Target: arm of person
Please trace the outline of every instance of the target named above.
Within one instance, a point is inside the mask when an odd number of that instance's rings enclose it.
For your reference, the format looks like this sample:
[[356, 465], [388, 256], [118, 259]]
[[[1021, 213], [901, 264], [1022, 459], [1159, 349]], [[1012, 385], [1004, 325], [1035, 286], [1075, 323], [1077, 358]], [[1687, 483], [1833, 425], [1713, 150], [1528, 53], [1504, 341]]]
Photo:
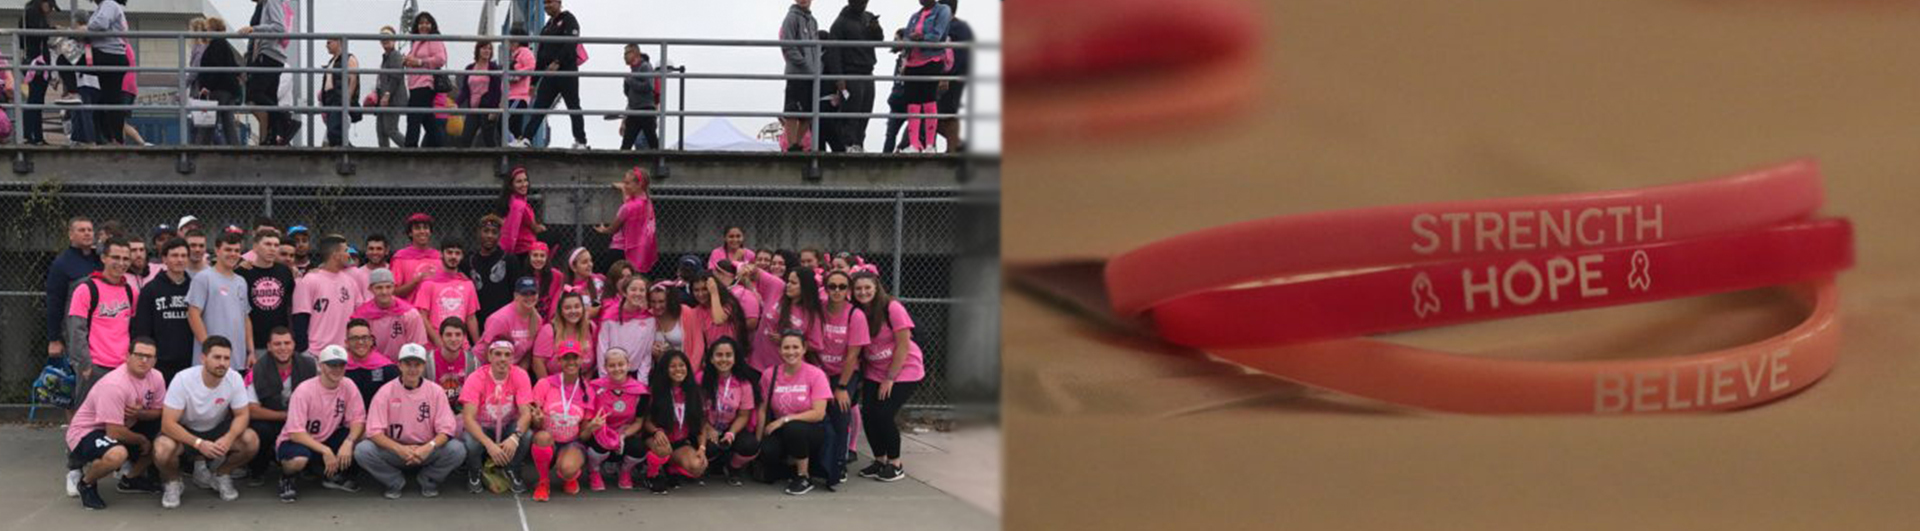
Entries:
[[[769, 403], [764, 402], [756, 407], [753, 412], [753, 418], [766, 418], [768, 411]], [[764, 440], [770, 432], [772, 422], [766, 422], [759, 425], [757, 432], [757, 437]], [[777, 367], [771, 370], [779, 370]]]
[[197, 344], [205, 341], [207, 337], [207, 332], [202, 309], [200, 306], [190, 304], [187, 311], [188, 319], [188, 323]]
[[223, 453], [230, 451], [236, 441], [249, 428], [250, 418], [250, 405], [232, 409], [232, 419], [226, 432], [218, 441]]
[[[184, 410], [167, 406], [163, 411], [161, 423], [161, 434], [185, 446], [199, 450], [201, 440], [179, 423], [179, 419]], [[212, 457], [217, 458], [217, 455]]]
[[476, 416], [476, 412], [480, 405], [476, 403], [467, 402], [463, 401], [464, 406], [460, 415], [462, 424], [467, 434], [483, 444], [488, 450], [492, 450], [497, 443], [488, 437], [478, 422]]
[[[360, 90], [360, 84], [359, 75], [348, 74], [348, 90], [347, 94], [358, 94]], [[361, 67], [356, 57], [349, 55], [347, 59], [347, 65], [349, 69], [357, 69]], [[348, 102], [351, 103], [358, 103], [356, 102]]]
[[309, 330], [312, 315], [309, 313], [294, 313], [291, 320], [293, 336], [296, 343], [295, 348], [295, 352], [309, 352]]
[[256, 402], [248, 405], [248, 413], [250, 418], [264, 421], [277, 422], [285, 422], [287, 418], [287, 414], [282, 411], [276, 411], [265, 407]]
[[125, 424], [107, 423], [104, 428], [108, 436], [118, 441], [129, 444], [136, 445], [142, 448], [142, 454], [151, 452], [152, 447], [151, 440], [145, 436], [131, 430]]

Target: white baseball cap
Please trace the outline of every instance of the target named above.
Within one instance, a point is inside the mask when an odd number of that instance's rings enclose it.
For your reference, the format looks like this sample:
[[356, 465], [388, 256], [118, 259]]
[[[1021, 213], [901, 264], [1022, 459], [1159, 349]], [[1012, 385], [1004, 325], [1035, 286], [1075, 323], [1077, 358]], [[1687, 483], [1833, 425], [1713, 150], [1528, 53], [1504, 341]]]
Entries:
[[197, 217], [190, 215], [186, 215], [181, 218], [175, 226], [176, 229], [182, 229], [192, 223], [199, 221]]
[[347, 351], [343, 346], [337, 345], [327, 345], [319, 354], [317, 361], [322, 364], [338, 362], [343, 364], [347, 362]]
[[407, 343], [401, 347], [397, 358], [401, 361], [409, 359], [417, 359], [423, 362], [427, 361], [426, 350], [423, 346], [417, 343]]

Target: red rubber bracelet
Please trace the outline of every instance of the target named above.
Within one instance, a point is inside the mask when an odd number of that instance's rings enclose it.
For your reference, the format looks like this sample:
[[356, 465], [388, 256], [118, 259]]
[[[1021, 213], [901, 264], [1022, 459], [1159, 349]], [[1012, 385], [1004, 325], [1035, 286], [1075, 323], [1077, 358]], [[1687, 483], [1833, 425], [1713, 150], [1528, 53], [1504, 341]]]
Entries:
[[[1813, 160], [1800, 160], [1734, 176], [1693, 183], [1608, 192], [1388, 206], [1268, 218], [1208, 229], [1155, 242], [1111, 259], [1105, 274], [1113, 307], [1120, 315], [1135, 315], [1172, 299], [1244, 283], [1292, 275], [1474, 256], [1568, 250], [1688, 238], [1802, 219], [1814, 213], [1823, 200], [1819, 171]], [[1231, 249], [1237, 259], [1224, 262], [1216, 258], [1222, 249]]]
[[1853, 264], [1851, 224], [1842, 218], [1780, 224], [1760, 229], [1649, 244], [1412, 264], [1335, 274], [1325, 278], [1208, 292], [1180, 298], [1155, 307], [1152, 314], [1156, 331], [1170, 342], [1194, 347], [1243, 348], [1321, 340], [1718, 293], [1792, 283], [1831, 275]]
[[1222, 359], [1305, 385], [1396, 404], [1437, 411], [1483, 414], [1610, 414], [1730, 410], [1762, 404], [1791, 394], [1814, 383], [1829, 371], [1837, 358], [1840, 339], [1837, 292], [1830, 277], [1795, 287], [1794, 293], [1814, 307], [1805, 321], [1782, 334], [1748, 345], [1695, 355], [1650, 359], [1564, 362], [1493, 359], [1438, 352], [1364, 338], [1245, 350], [1221, 349], [1210, 352]]

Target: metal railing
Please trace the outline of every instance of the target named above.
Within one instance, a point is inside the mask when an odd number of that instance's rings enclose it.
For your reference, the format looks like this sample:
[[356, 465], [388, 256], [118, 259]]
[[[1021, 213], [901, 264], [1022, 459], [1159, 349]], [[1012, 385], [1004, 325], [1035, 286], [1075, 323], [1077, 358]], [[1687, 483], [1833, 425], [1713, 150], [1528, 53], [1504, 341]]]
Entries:
[[[11, 109], [18, 123], [24, 110], [132, 111], [138, 109], [174, 110], [177, 114], [179, 135], [183, 142], [190, 137], [189, 114], [196, 111], [285, 112], [305, 115], [335, 112], [343, 127], [350, 127], [352, 114], [420, 114], [488, 115], [500, 118], [501, 145], [506, 145], [511, 117], [536, 116], [543, 120], [552, 115], [653, 116], [659, 137], [664, 144], [667, 117], [681, 117], [681, 149], [685, 148], [684, 117], [803, 118], [809, 120], [815, 136], [809, 147], [824, 146], [819, 134], [822, 120], [841, 118], [962, 119], [971, 132], [980, 120], [999, 120], [999, 115], [975, 112], [979, 90], [968, 91], [961, 113], [822, 112], [819, 102], [824, 82], [857, 80], [988, 83], [992, 87], [999, 79], [961, 75], [927, 76], [891, 75], [702, 73], [671, 66], [670, 53], [673, 47], [812, 47], [815, 54], [824, 55], [825, 48], [926, 49], [998, 50], [998, 43], [932, 43], [904, 41], [677, 39], [641, 38], [386, 34], [348, 33], [270, 33], [138, 31], [26, 30], [12, 30], [11, 73], [23, 82], [25, 72], [112, 72], [177, 74], [178, 99], [172, 105], [27, 103], [20, 82], [14, 83]], [[663, 103], [652, 110], [606, 109], [560, 109], [511, 108], [509, 98], [501, 96], [499, 108], [452, 108], [364, 107], [343, 94], [338, 106], [189, 105], [186, 80], [189, 73], [253, 73], [339, 76], [335, 82], [363, 74], [450, 75], [461, 81], [474, 74], [501, 78], [502, 91], [516, 78], [633, 78], [662, 80], [660, 101], [665, 102], [665, 80], [680, 80], [681, 110], [669, 111]], [[495, 57], [510, 57], [512, 43], [609, 44], [657, 47], [661, 66], [651, 73], [530, 70], [526, 71], [427, 69], [349, 68], [343, 60], [339, 68], [297, 67], [210, 67], [189, 65], [189, 40], [214, 38], [303, 40], [497, 42], [500, 48]], [[31, 36], [80, 38], [95, 37], [121, 37], [134, 40], [165, 39], [174, 40], [180, 60], [177, 66], [98, 66], [22, 64], [22, 38]], [[684, 107], [685, 80], [773, 81], [811, 80], [814, 103], [807, 112], [724, 111], [688, 111]], [[22, 140], [22, 128], [16, 126], [12, 139], [18, 145]], [[296, 94], [295, 103], [312, 95]]]

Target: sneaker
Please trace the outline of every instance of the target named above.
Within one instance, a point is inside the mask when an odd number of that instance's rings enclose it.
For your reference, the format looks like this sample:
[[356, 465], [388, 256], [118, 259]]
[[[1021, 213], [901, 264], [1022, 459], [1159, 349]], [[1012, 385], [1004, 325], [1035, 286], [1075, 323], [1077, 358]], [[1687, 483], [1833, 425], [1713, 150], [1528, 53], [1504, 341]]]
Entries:
[[179, 506], [184, 485], [181, 481], [176, 479], [165, 483], [162, 495], [161, 506], [165, 509], [173, 509]]
[[575, 478], [566, 480], [563, 484], [563, 491], [570, 495], [574, 495], [580, 493], [580, 485], [577, 477]]
[[205, 460], [200, 460], [195, 463], [194, 470], [192, 474], [192, 480], [196, 487], [203, 489], [212, 490], [214, 487], [212, 480], [212, 474]]
[[604, 491], [606, 487], [602, 474], [596, 470], [589, 472], [589, 489], [596, 492]]
[[531, 144], [529, 139], [522, 138], [513, 140], [509, 145], [512, 147], [521, 148], [530, 148]]
[[81, 503], [87, 510], [97, 510], [104, 509], [108, 506], [101, 497], [98, 491], [98, 481], [91, 483], [82, 483], [77, 486]]
[[282, 477], [279, 481], [279, 498], [282, 502], [291, 503], [297, 501], [297, 491], [295, 485], [295, 477]]
[[858, 476], [866, 478], [877, 478], [886, 465], [878, 461], [874, 461], [864, 468], [858, 471]]
[[737, 487], [742, 485], [742, 481], [738, 470], [731, 468], [723, 467], [723, 476], [727, 484], [731, 486]]
[[525, 492], [525, 488], [523, 480], [518, 477], [517, 471], [513, 468], [508, 468], [505, 475], [509, 478], [511, 492], [518, 494]]
[[884, 482], [892, 482], [897, 481], [906, 477], [902, 466], [895, 464], [885, 465], [885, 467], [874, 479]]
[[383, 495], [387, 500], [396, 500], [401, 498], [403, 494], [401, 486], [389, 486], [385, 491]]
[[485, 489], [481, 474], [478, 472], [470, 471], [468, 475], [468, 486], [470, 494], [481, 494]]
[[358, 485], [352, 478], [340, 477], [332, 477], [328, 478], [324, 478], [321, 483], [323, 487], [344, 492], [357, 492], [360, 490]]
[[542, 481], [537, 483], [532, 495], [532, 500], [539, 502], [547, 502], [550, 498], [550, 482], [546, 481]]
[[225, 475], [220, 475], [214, 478], [214, 486], [220, 497], [224, 501], [232, 501], [237, 499], [239, 495], [233, 484], [233, 477]]
[[665, 495], [670, 489], [666, 473], [658, 476], [650, 476], [645, 479], [646, 484], [648, 489], [655, 494]]
[[851, 153], [864, 153], [864, 149], [863, 146], [855, 144], [857, 145], [848, 146], [847, 150]]
[[635, 486], [633, 480], [632, 469], [623, 467], [618, 478], [618, 488], [625, 490], [633, 490]]
[[589, 144], [577, 142], [571, 145], [571, 149], [576, 150], [590, 150]]
[[84, 474], [82, 470], [68, 470], [65, 479], [65, 490], [67, 497], [73, 498], [80, 496], [79, 488], [79, 484], [82, 479]]
[[813, 484], [806, 478], [797, 476], [790, 479], [789, 483], [784, 492], [789, 495], [803, 495], [809, 492], [813, 489]]
[[155, 494], [160, 493], [162, 489], [158, 483], [151, 478], [144, 476], [137, 477], [123, 478], [116, 484], [116, 490], [121, 493], [136, 494]]
[[420, 495], [424, 498], [435, 498], [439, 496], [439, 493], [437, 485], [429, 484], [423, 481], [420, 487]]
[[257, 488], [262, 486], [266, 483], [267, 477], [267, 473], [263, 471], [259, 472], [251, 472], [246, 479], [247, 481], [247, 486], [251, 488]]
[[229, 475], [233, 479], [247, 479], [250, 475], [250, 470], [245, 466], [234, 469]]

